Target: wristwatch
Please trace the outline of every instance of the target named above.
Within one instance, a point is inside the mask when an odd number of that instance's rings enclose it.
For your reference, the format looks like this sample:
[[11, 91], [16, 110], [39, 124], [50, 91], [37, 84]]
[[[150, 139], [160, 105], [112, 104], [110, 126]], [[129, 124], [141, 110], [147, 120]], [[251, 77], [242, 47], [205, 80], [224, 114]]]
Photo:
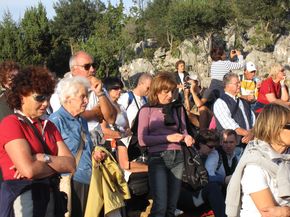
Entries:
[[44, 162], [46, 163], [50, 163], [51, 161], [51, 156], [47, 154], [44, 154]]

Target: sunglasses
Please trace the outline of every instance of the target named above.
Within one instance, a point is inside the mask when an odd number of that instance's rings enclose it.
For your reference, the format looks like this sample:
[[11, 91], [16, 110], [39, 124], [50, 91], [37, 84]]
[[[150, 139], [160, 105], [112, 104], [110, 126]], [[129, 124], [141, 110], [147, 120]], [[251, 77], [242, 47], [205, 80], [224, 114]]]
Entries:
[[290, 130], [290, 123], [288, 123], [284, 125], [283, 129], [285, 129]]
[[92, 66], [94, 69], [98, 66], [97, 65], [96, 63], [87, 63], [89, 64], [79, 65], [75, 65], [78, 66], [83, 67], [87, 72]]
[[33, 95], [33, 97], [35, 101], [40, 102], [49, 101], [50, 97], [51, 96], [45, 95]]

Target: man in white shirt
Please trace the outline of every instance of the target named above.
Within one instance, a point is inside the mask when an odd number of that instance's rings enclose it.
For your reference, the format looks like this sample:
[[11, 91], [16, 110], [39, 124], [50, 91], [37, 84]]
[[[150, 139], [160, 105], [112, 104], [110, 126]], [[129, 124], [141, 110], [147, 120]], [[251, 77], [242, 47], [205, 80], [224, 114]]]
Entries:
[[[118, 103], [124, 107], [127, 111], [127, 114], [129, 122], [129, 126], [132, 127], [134, 121], [137, 114], [139, 110], [143, 105], [147, 103], [146, 95], [147, 96], [148, 95], [150, 86], [151, 85], [152, 77], [149, 73], [144, 73], [140, 75], [140, 76], [137, 83], [137, 85], [129, 94], [129, 91], [121, 95], [121, 96], [118, 101]], [[131, 98], [130, 94], [134, 94]]]
[[[91, 87], [89, 94], [89, 102], [86, 108], [86, 111], [81, 114], [88, 122], [88, 126], [94, 142], [100, 142], [99, 139], [101, 138], [94, 138], [96, 134], [101, 133], [100, 121], [104, 118], [109, 124], [113, 124], [115, 120], [116, 116], [116, 110], [106, 95], [103, 90], [101, 81], [96, 78], [95, 75], [96, 64], [93, 62], [93, 58], [87, 53], [83, 51], [80, 51], [71, 56], [69, 62], [70, 72], [66, 73], [64, 77], [80, 76], [85, 77], [90, 81]], [[58, 95], [58, 91], [57, 89], [50, 99], [50, 104], [53, 110], [54, 111], [58, 110], [60, 106]]]
[[225, 129], [231, 129], [236, 131], [238, 135], [242, 137], [241, 142], [244, 143], [248, 143], [253, 137], [253, 136], [250, 130], [253, 126], [255, 121], [255, 116], [248, 103], [241, 99], [236, 97], [240, 91], [240, 86], [241, 86], [238, 75], [234, 73], [230, 72], [225, 75], [223, 80], [225, 93], [218, 98], [214, 104], [213, 109], [218, 131], [221, 131]]

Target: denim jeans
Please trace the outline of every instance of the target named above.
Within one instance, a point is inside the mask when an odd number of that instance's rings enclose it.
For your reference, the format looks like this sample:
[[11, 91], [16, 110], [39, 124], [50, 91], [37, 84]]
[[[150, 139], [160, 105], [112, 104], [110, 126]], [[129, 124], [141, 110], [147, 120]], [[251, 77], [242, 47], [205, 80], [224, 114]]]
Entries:
[[149, 175], [150, 189], [152, 193], [153, 199], [153, 205], [151, 210], [150, 217], [174, 217], [174, 214], [177, 204], [181, 187], [181, 181], [184, 164], [183, 154], [182, 151], [176, 150], [172, 150], [149, 154], [148, 164], [149, 168]]

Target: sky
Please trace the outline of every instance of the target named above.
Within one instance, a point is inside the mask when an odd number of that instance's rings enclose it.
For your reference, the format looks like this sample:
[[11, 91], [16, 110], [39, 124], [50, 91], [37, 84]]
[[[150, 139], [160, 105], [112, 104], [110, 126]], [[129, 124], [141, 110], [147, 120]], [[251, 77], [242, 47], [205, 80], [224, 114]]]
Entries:
[[[14, 21], [19, 21], [23, 16], [26, 9], [27, 8], [38, 5], [38, 2], [41, 2], [44, 6], [46, 9], [48, 19], [52, 19], [55, 14], [53, 7], [53, 3], [58, 2], [58, 0], [0, 0], [0, 21], [2, 21], [5, 11], [9, 10], [11, 13]], [[126, 10], [127, 11], [133, 5], [132, 0], [123, 0]], [[118, 0], [110, 0], [110, 2], [114, 5], [115, 5], [120, 1]], [[101, 1], [106, 3], [109, 1], [107, 0], [103, 0]]]

